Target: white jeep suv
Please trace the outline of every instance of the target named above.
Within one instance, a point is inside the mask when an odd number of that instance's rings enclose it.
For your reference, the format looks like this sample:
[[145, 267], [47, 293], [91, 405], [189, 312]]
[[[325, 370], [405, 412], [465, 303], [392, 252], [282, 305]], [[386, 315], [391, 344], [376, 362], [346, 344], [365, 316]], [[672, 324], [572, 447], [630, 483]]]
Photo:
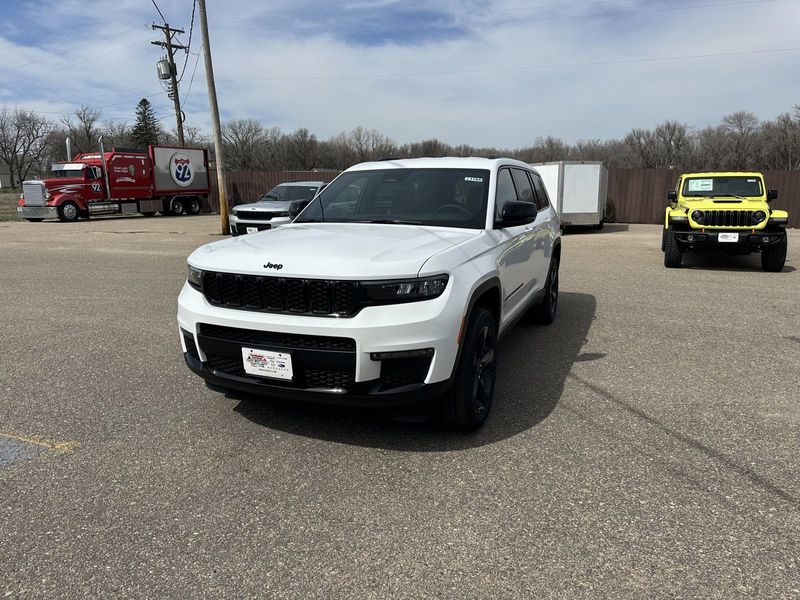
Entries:
[[458, 158], [424, 158], [363, 163], [345, 170], [308, 204], [294, 205], [295, 221], [276, 230], [211, 243], [197, 249], [188, 258], [189, 277], [178, 298], [178, 321], [186, 364], [215, 390], [243, 392], [294, 399], [371, 406], [435, 403], [436, 413], [447, 426], [467, 432], [483, 425], [491, 406], [495, 384], [497, 339], [522, 315], [547, 325], [555, 319], [558, 294], [558, 271], [561, 252], [559, 220], [537, 172], [524, 163], [510, 159]]

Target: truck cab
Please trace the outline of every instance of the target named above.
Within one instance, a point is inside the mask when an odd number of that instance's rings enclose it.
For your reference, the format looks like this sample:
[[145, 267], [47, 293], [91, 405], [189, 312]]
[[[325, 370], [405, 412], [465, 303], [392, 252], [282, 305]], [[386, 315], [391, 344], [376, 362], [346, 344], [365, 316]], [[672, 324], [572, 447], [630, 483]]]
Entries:
[[682, 174], [677, 180], [675, 191], [669, 191], [662, 235], [662, 248], [665, 266], [669, 268], [681, 267], [683, 253], [713, 250], [736, 254], [761, 253], [762, 268], [766, 271], [779, 272], [784, 268], [787, 251], [786, 225], [788, 221], [788, 212], [781, 210], [773, 210], [769, 204], [779, 196], [777, 190], [767, 190], [761, 172], [704, 172]]
[[23, 193], [19, 207], [21, 215], [28, 221], [37, 222], [47, 218], [57, 217], [63, 221], [74, 221], [84, 214], [88, 203], [104, 200], [105, 192], [101, 167], [82, 162], [53, 163], [51, 169], [52, 177], [42, 180], [31, 180], [23, 182]]

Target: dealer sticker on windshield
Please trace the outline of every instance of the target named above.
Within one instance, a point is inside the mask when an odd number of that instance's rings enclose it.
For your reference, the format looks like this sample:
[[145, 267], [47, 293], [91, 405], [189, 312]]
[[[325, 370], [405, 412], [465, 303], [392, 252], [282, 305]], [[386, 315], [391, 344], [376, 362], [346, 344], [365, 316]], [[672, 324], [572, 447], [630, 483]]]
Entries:
[[718, 234], [718, 242], [739, 242], [739, 233], [722, 232]]
[[287, 353], [271, 351], [242, 347], [243, 366], [246, 373], [259, 376], [288, 380], [293, 379], [293, 373], [291, 355]]

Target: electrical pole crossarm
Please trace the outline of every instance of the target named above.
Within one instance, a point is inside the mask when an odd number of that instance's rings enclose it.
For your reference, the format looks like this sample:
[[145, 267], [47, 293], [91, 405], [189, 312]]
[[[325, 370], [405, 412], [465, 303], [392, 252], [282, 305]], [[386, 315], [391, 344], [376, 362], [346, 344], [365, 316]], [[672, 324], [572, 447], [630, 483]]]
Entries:
[[166, 22], [163, 26], [153, 23], [151, 28], [163, 30], [165, 36], [166, 42], [152, 41], [151, 44], [159, 46], [167, 50], [169, 66], [171, 87], [170, 94], [173, 101], [175, 112], [179, 145], [185, 147], [185, 141], [183, 127], [183, 114], [180, 107], [180, 101], [178, 89], [177, 74], [177, 69], [174, 60], [173, 50], [178, 49], [189, 51], [187, 47], [182, 45], [173, 43], [172, 40], [173, 35], [177, 33], [184, 33], [184, 30], [171, 28]]

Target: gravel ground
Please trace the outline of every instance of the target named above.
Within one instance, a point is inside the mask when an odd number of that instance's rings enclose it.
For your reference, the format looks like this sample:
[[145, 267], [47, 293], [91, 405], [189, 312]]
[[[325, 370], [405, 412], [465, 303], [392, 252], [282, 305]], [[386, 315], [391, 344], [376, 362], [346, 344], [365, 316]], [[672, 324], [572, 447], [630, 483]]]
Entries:
[[396, 423], [383, 413], [222, 396], [209, 391], [183, 364], [175, 319], [176, 298], [185, 276], [185, 258], [196, 246], [220, 238], [218, 217], [98, 219], [74, 224], [0, 222], [0, 343], [3, 349], [0, 382], [0, 597], [21, 598], [800, 598], [800, 368], [800, 274], [796, 268], [800, 234], [791, 230], [789, 258], [783, 274], [762, 273], [757, 258], [691, 257], [688, 269], [664, 269], [658, 227], [613, 225], [600, 232], [574, 233], [564, 238], [559, 316], [551, 327], [519, 326], [502, 341], [495, 405], [486, 427], [472, 435], [451, 434], [427, 424]]

